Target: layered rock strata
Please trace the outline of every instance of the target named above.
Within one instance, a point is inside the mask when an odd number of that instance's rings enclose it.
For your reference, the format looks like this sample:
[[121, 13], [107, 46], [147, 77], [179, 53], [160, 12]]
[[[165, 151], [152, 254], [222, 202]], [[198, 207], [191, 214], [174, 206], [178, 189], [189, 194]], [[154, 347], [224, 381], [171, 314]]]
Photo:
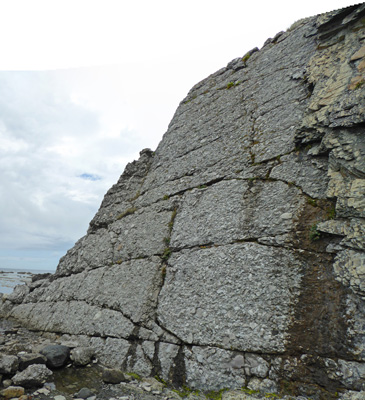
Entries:
[[143, 149], [139, 160], [128, 165], [118, 182], [107, 193], [85, 236], [61, 259], [55, 275], [19, 288], [2, 303], [2, 315], [17, 320], [34, 330], [57, 333], [67, 339], [77, 340], [80, 346], [92, 346], [104, 364], [145, 375], [159, 376], [176, 384], [201, 389], [239, 388], [251, 385], [263, 390], [313, 395], [327, 400], [344, 390], [359, 391], [365, 389], [365, 267], [364, 263], [365, 211], [365, 100], [365, 4], [354, 6], [302, 20], [267, 41], [261, 50], [254, 49], [194, 86], [179, 106], [156, 152]]

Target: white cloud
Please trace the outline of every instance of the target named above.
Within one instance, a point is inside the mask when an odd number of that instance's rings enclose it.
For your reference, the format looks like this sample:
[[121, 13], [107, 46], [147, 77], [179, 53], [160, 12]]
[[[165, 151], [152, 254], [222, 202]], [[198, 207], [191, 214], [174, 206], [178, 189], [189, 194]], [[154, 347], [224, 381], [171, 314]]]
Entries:
[[[72, 81], [66, 82], [64, 77], [65, 71], [53, 72], [0, 72], [0, 91], [2, 95], [0, 102], [0, 207], [2, 211], [0, 218], [0, 249], [17, 251], [35, 249], [53, 251], [65, 250], [75, 241], [85, 233], [89, 222], [96, 211], [106, 190], [116, 181], [126, 164], [142, 147], [141, 141], [136, 140], [134, 131], [120, 131], [109, 136], [106, 126], [100, 122], [102, 112], [88, 103], [75, 103], [71, 98]], [[72, 73], [74, 79], [83, 76], [84, 70], [67, 71], [68, 76]], [[95, 76], [89, 73], [89, 85]]]

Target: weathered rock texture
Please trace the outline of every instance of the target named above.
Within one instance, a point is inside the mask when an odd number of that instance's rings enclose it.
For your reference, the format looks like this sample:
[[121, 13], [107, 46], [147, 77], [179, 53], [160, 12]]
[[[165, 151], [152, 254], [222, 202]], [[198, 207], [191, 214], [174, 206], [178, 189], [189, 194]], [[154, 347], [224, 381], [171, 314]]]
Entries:
[[179, 106], [156, 152], [143, 150], [139, 160], [128, 165], [118, 182], [107, 193], [85, 236], [61, 259], [55, 276], [37, 281], [25, 288], [20, 288], [3, 303], [3, 314], [18, 320], [35, 330], [63, 334], [64, 338], [94, 349], [98, 358], [107, 365], [146, 375], [157, 375], [178, 385], [215, 389], [245, 386], [319, 396], [328, 400], [336, 392], [365, 390], [365, 265], [364, 261], [365, 173], [364, 157], [365, 105], [365, 5], [361, 4], [300, 21], [267, 41], [261, 50], [255, 49], [195, 85]]

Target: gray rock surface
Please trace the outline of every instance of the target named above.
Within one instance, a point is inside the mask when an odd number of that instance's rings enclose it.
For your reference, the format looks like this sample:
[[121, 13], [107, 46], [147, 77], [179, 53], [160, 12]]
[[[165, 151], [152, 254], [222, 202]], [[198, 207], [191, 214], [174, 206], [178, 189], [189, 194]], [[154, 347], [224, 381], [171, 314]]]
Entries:
[[94, 396], [94, 394], [90, 389], [86, 388], [83, 388], [76, 394], [76, 398], [86, 399], [90, 397]]
[[93, 348], [89, 347], [77, 347], [73, 349], [72, 349], [70, 354], [70, 358], [76, 366], [84, 366], [90, 363], [91, 362], [94, 355], [94, 351]]
[[[181, 103], [156, 151], [143, 150], [138, 161], [129, 164], [117, 183], [108, 191], [86, 234], [60, 261], [56, 274], [33, 282], [2, 301], [1, 315], [19, 321], [32, 329], [61, 336], [60, 340], [77, 342], [77, 347], [92, 347], [98, 360], [108, 366], [145, 375], [158, 376], [176, 386], [215, 390], [246, 387], [248, 391], [275, 392], [327, 400], [336, 398], [336, 391], [345, 399], [357, 398], [365, 388], [365, 258], [364, 254], [365, 210], [365, 100], [364, 3], [302, 20], [265, 42], [262, 50], [254, 49], [195, 85]], [[249, 393], [240, 391], [236, 398], [244, 400]]]
[[16, 372], [18, 368], [19, 364], [18, 357], [11, 355], [0, 354], [0, 374], [10, 374]]
[[122, 371], [116, 369], [104, 368], [102, 374], [102, 380], [106, 383], [118, 384], [118, 383], [127, 381]]
[[19, 368], [20, 372], [21, 371], [25, 369], [29, 366], [35, 364], [46, 364], [47, 360], [47, 358], [43, 355], [36, 353], [28, 353], [22, 352], [18, 354]]
[[58, 368], [64, 366], [67, 362], [70, 354], [70, 350], [67, 346], [59, 345], [47, 345], [47, 346], [43, 348], [40, 352], [41, 354], [45, 356], [47, 361], [46, 362], [47, 367], [52, 368]]
[[27, 388], [38, 387], [42, 386], [53, 373], [44, 365], [39, 364], [31, 365], [24, 370], [16, 374], [12, 379], [13, 383], [18, 386], [21, 386]]

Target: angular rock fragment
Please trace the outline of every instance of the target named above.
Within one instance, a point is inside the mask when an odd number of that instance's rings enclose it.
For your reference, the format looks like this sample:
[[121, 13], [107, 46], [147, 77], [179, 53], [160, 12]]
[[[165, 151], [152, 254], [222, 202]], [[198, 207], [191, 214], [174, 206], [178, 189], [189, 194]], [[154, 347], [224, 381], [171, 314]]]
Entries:
[[14, 373], [17, 371], [19, 364], [18, 357], [12, 355], [8, 355], [0, 354], [0, 373], [3, 374], [9, 374]]
[[20, 353], [19, 355], [18, 353], [19, 366], [19, 370], [21, 371], [25, 369], [29, 366], [35, 364], [46, 364], [47, 360], [46, 356], [36, 353]]
[[19, 385], [26, 388], [41, 387], [53, 373], [45, 365], [35, 364], [29, 366], [23, 371], [17, 373], [12, 379], [15, 385]]

